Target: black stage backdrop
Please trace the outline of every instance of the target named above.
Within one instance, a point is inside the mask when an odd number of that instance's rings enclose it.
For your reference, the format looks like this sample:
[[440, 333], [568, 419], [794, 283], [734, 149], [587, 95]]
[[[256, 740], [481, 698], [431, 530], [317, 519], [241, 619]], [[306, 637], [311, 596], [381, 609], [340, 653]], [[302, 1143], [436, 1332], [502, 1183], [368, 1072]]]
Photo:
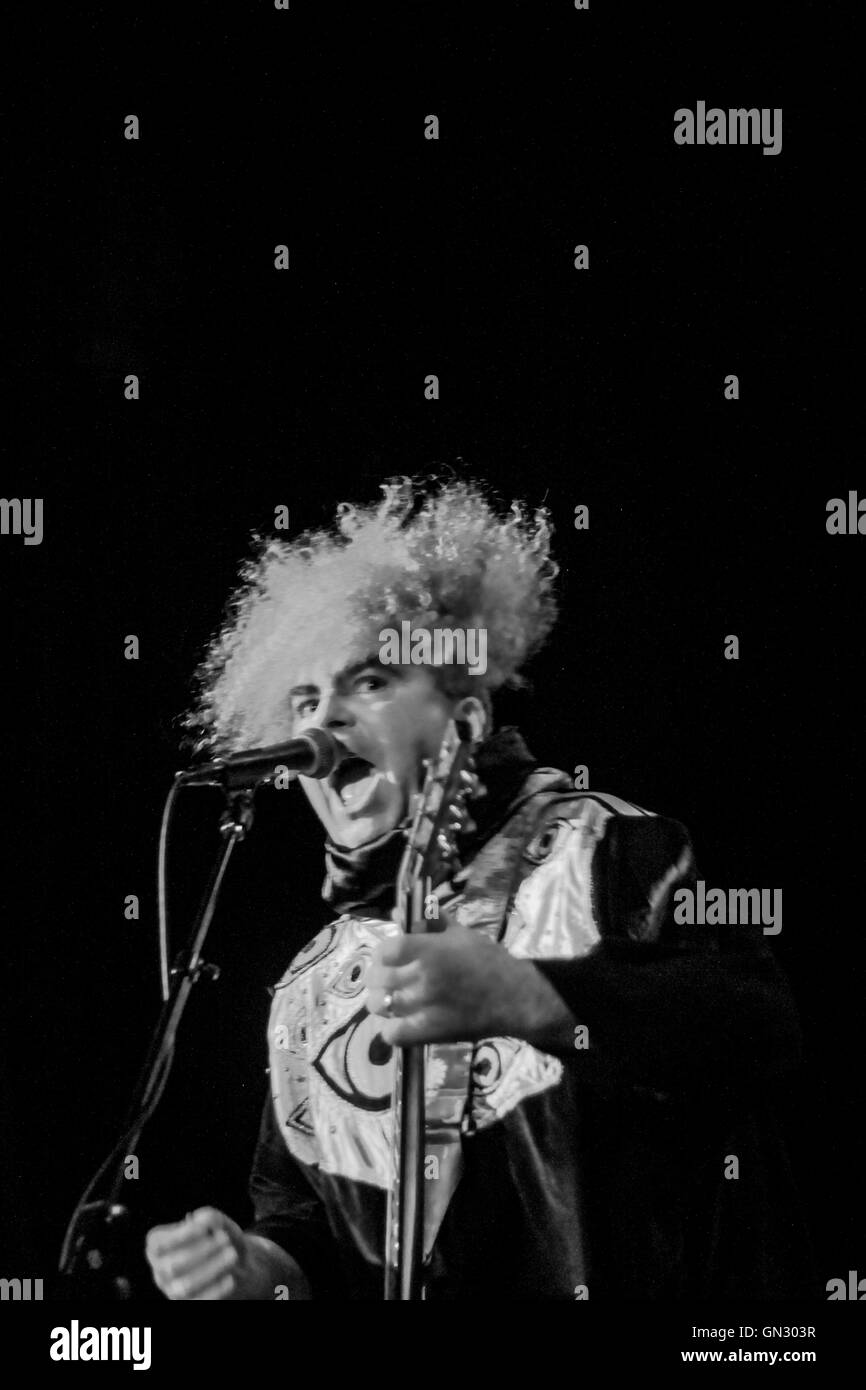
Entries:
[[[791, 1147], [812, 1220], [819, 1283], [866, 1269], [858, 1124], [862, 1002], [863, 535], [828, 535], [827, 501], [866, 486], [849, 423], [860, 402], [851, 353], [859, 262], [844, 242], [856, 191], [853, 90], [843, 72], [850, 35], [827, 31], [826, 7], [533, 4], [275, 5], [264, 1], [231, 10], [81, 7], [61, 28], [46, 15], [22, 44], [5, 136], [17, 162], [8, 223], [25, 234], [4, 268], [24, 296], [7, 416], [22, 425], [3, 467], [3, 497], [45, 499], [42, 544], [0, 536], [6, 600], [4, 958], [8, 1151], [2, 1189], [3, 1276], [51, 1277], [66, 1221], [84, 1184], [113, 1142], [158, 1009], [155, 873], [159, 813], [174, 770], [190, 677], [256, 531], [272, 532], [276, 506], [289, 507], [291, 536], [329, 521], [339, 500], [372, 500], [385, 477], [433, 471], [485, 479], [503, 495], [549, 505], [555, 523], [564, 615], [526, 693], [503, 705], [543, 763], [589, 766], [591, 783], [687, 823], [707, 884], [782, 887], [785, 924], [772, 943], [795, 989], [809, 1041], [802, 1082], [787, 1102]], [[322, 920], [320, 835], [300, 792], [260, 792], [255, 829], [234, 859], [207, 949], [222, 978], [193, 992], [165, 1099], [140, 1148], [140, 1177], [126, 1186], [139, 1230], [208, 1202], [246, 1220], [246, 1178], [265, 1088], [267, 988]], [[201, 790], [182, 798], [169, 863], [175, 943], [197, 902], [217, 840], [220, 794]], [[698, 104], [783, 109], [782, 150], [676, 145], [674, 111]], [[123, 916], [128, 894], [140, 896], [140, 921]], [[576, 506], [589, 507], [589, 529], [574, 529]], [[439, 140], [424, 138], [427, 116], [439, 117]], [[124, 398], [128, 375], [139, 377], [140, 399]], [[439, 377], [439, 400], [424, 399], [429, 374]], [[276, 246], [289, 247], [289, 269], [275, 269]], [[125, 638], [135, 634], [140, 659], [124, 659]], [[739, 660], [723, 656], [730, 634], [740, 638]], [[139, 139], [124, 138], [127, 116], [139, 117]], [[588, 247], [589, 268], [575, 268], [575, 246]]]

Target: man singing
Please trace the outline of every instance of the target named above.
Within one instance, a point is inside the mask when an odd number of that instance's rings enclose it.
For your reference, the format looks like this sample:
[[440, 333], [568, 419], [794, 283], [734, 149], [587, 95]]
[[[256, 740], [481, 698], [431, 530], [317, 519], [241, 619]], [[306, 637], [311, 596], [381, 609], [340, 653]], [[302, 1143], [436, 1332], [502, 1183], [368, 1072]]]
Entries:
[[[341, 506], [335, 530], [267, 544], [246, 568], [229, 620], [202, 668], [202, 697], [194, 717], [212, 753], [272, 745], [311, 728], [327, 729], [344, 751], [327, 779], [298, 779], [325, 831], [325, 898], [332, 920], [297, 954], [276, 989], [269, 1023], [270, 1087], [249, 1182], [255, 1217], [248, 1231], [210, 1207], [148, 1233], [147, 1252], [157, 1285], [170, 1299], [382, 1299], [394, 1047], [423, 1042], [426, 1047], [425, 1296], [429, 1299], [650, 1299], [781, 1297], [802, 1292], [802, 1239], [785, 1158], [769, 1117], [773, 1098], [797, 1065], [800, 1031], [786, 987], [761, 936], [750, 928], [677, 926], [673, 894], [697, 878], [685, 828], [612, 796], [575, 789], [566, 773], [538, 767], [516, 730], [494, 728], [492, 696], [519, 675], [552, 629], [556, 614], [548, 518], [516, 504], [503, 516], [479, 486], [457, 482], [422, 489], [405, 481], [384, 486], [384, 500], [366, 507]], [[479, 787], [461, 836], [457, 869], [436, 885], [435, 931], [405, 936], [396, 924], [395, 883], [423, 770], [454, 719], [465, 720], [476, 737]], [[485, 660], [449, 662], [447, 644], [416, 644], [441, 659], [394, 661], [387, 633], [466, 633], [465, 651]]]

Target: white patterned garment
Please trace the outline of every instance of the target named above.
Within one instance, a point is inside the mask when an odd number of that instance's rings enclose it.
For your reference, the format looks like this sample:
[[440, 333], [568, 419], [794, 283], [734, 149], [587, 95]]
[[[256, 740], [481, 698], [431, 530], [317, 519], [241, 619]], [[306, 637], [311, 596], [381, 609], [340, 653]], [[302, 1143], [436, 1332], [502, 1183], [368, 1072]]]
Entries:
[[[386, 1189], [389, 1170], [393, 1052], [380, 1035], [381, 1020], [365, 1008], [365, 979], [375, 945], [400, 929], [391, 921], [345, 915], [325, 928], [298, 954], [276, 988], [269, 1023], [271, 1089], [279, 1127], [293, 1156], [328, 1173]], [[612, 814], [641, 816], [649, 813], [615, 798], [587, 797], [568, 803], [567, 816], [549, 823], [525, 849], [530, 871], [517, 891], [502, 941], [511, 954], [523, 958], [574, 958], [586, 955], [600, 939], [593, 910], [591, 864], [596, 847]], [[427, 1122], [459, 1123], [465, 1117], [467, 1065], [472, 1060], [471, 1119], [479, 1130], [496, 1122], [530, 1096], [559, 1085], [562, 1062], [515, 1038], [494, 1038], [471, 1044], [430, 1045], [427, 1050]], [[484, 900], [465, 902], [461, 893], [443, 902], [442, 915], [472, 927], [486, 914]]]

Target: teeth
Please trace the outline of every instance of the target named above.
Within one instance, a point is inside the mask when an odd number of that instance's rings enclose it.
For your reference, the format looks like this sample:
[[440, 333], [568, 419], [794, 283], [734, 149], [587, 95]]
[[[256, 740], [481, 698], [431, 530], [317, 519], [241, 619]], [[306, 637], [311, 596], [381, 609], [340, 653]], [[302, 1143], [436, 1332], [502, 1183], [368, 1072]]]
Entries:
[[334, 789], [341, 798], [351, 795], [355, 796], [354, 789], [366, 781], [374, 772], [373, 766], [365, 759], [352, 755], [344, 760], [334, 772], [332, 784]]
[[[366, 800], [370, 793], [370, 779], [366, 777], [358, 781], [348, 784], [339, 793], [340, 799], [345, 806], [350, 807], [357, 802]], [[371, 767], [370, 772], [374, 772]]]

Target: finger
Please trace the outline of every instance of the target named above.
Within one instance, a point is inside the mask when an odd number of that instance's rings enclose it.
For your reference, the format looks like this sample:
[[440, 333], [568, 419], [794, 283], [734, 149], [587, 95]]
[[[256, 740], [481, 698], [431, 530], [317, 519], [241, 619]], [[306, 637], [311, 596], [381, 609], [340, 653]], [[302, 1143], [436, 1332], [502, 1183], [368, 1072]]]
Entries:
[[184, 1281], [193, 1276], [203, 1265], [229, 1248], [234, 1249], [226, 1232], [201, 1235], [197, 1240], [182, 1248], [162, 1255], [151, 1261], [152, 1267], [157, 1275], [161, 1287], [177, 1281]]
[[209, 1206], [204, 1206], [195, 1210], [187, 1219], [194, 1223], [197, 1227], [205, 1229], [222, 1229], [228, 1232], [240, 1230], [235, 1224], [224, 1212]]
[[413, 985], [418, 981], [420, 974], [420, 967], [416, 961], [402, 966], [370, 965], [365, 980], [366, 987], [387, 990], [405, 989]]
[[199, 1233], [188, 1217], [185, 1221], [166, 1226], [153, 1228], [147, 1235], [145, 1248], [148, 1258], [158, 1258], [181, 1250], [197, 1239]]
[[194, 1301], [213, 1301], [228, 1298], [234, 1291], [236, 1283], [235, 1276], [231, 1273], [201, 1293], [194, 1296]]
[[408, 964], [419, 956], [419, 943], [424, 938], [420, 935], [409, 935], [402, 933], [378, 943], [371, 956], [371, 968], [381, 965], [390, 966], [398, 966]]
[[234, 1224], [224, 1214], [213, 1208], [204, 1207], [188, 1215], [183, 1221], [153, 1228], [148, 1233], [146, 1240], [146, 1252], [157, 1257], [161, 1255], [181, 1248], [193, 1241], [205, 1230], [226, 1229]]
[[390, 990], [376, 989], [367, 991], [366, 1007], [369, 1013], [386, 1017], [400, 1017], [417, 1011], [422, 1005], [421, 992], [417, 989]]
[[232, 1247], [223, 1244], [217, 1249], [212, 1249], [209, 1253], [192, 1263], [163, 1271], [163, 1277], [157, 1281], [158, 1285], [170, 1299], [185, 1299], [193, 1297], [213, 1283], [215, 1279], [224, 1277], [237, 1261], [237, 1254]]
[[167, 1290], [169, 1296], [176, 1298], [195, 1299], [204, 1295], [217, 1284], [221, 1284], [238, 1263], [238, 1254], [232, 1245], [224, 1243], [222, 1248], [198, 1264], [191, 1270], [172, 1279]]
[[203, 1229], [208, 1234], [214, 1235], [220, 1232], [224, 1233], [233, 1246], [241, 1253], [245, 1247], [244, 1233], [238, 1224], [220, 1210], [209, 1207], [199, 1208], [191, 1217], [197, 1224], [199, 1229]]

